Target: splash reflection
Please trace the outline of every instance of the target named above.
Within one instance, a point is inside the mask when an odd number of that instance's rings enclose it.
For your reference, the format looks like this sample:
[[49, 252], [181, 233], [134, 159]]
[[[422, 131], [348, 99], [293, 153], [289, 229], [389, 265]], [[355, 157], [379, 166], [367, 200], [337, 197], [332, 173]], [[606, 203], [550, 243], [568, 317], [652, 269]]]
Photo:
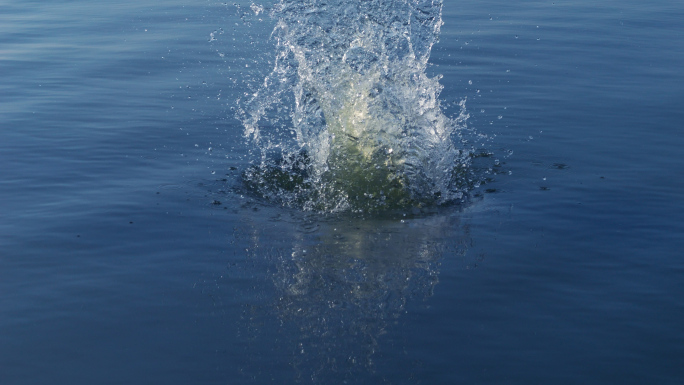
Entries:
[[[440, 263], [443, 257], [464, 259], [470, 240], [468, 226], [461, 224], [458, 212], [403, 219], [358, 219], [338, 217], [333, 220], [307, 219], [297, 218], [253, 225], [251, 236], [252, 248], [264, 250], [264, 245], [282, 242], [288, 243], [288, 247], [279, 247], [275, 253], [255, 253], [254, 258], [260, 258], [268, 254], [274, 297], [267, 306], [270, 317], [276, 319], [281, 326], [276, 339], [285, 341], [288, 364], [296, 370], [296, 378], [305, 382], [355, 382], [357, 373], [374, 373], [376, 352], [389, 350], [382, 340], [391, 339], [392, 326], [410, 309], [410, 303], [420, 306], [420, 301], [430, 297], [439, 280]], [[255, 328], [265, 325], [260, 319]]]

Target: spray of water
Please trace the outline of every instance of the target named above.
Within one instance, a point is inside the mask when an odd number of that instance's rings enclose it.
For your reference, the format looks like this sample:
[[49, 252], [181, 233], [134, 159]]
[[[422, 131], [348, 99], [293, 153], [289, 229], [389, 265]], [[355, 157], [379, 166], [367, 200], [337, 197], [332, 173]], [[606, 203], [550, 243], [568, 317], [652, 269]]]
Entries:
[[430, 78], [426, 72], [431, 49], [437, 41], [442, 24], [440, 0], [281, 0], [269, 10], [276, 24], [271, 36], [275, 46], [275, 58], [272, 71], [263, 80], [261, 85], [248, 99], [239, 102], [238, 118], [243, 122], [246, 137], [250, 138], [259, 155], [253, 166], [243, 174], [246, 185], [267, 198], [307, 210], [330, 212], [339, 211], [371, 211], [441, 204], [461, 199], [464, 193], [463, 173], [468, 167], [469, 152], [457, 147], [467, 116], [463, 102], [458, 117], [446, 117], [441, 109], [439, 77]]

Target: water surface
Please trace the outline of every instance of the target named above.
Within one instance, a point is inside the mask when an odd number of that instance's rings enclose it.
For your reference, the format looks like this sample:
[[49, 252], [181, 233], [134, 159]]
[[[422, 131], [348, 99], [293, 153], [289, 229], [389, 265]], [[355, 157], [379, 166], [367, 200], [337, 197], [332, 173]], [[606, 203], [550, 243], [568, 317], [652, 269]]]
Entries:
[[110, 3], [74, 0], [49, 3], [0, 1], [0, 329], [0, 382], [10, 384], [69, 383], [73, 384], [460, 383], [561, 383], [680, 384], [684, 379], [684, 317], [683, 160], [684, 41], [680, 32], [684, 8], [679, 2], [600, 1], [444, 2], [440, 34], [425, 69], [427, 76], [442, 75], [439, 98], [444, 116], [456, 117], [465, 98], [471, 148], [492, 154], [472, 162], [486, 183], [469, 191], [466, 201], [388, 214], [319, 213], [281, 205], [245, 190], [240, 175], [260, 158], [236, 116], [242, 100], [255, 91], [273, 68], [274, 41], [268, 39], [276, 21], [265, 11], [257, 16], [249, 3], [146, 1]]

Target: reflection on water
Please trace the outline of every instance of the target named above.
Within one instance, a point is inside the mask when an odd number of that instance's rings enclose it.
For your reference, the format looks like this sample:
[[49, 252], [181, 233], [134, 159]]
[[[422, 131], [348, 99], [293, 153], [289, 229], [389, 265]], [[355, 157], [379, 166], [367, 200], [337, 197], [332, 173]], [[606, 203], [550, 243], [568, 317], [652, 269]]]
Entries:
[[[355, 373], [373, 373], [375, 352], [383, 348], [383, 335], [391, 333], [391, 328], [412, 302], [417, 303], [430, 297], [439, 280], [440, 261], [444, 256], [463, 258], [470, 242], [468, 226], [461, 223], [459, 213], [451, 211], [420, 217], [406, 217], [390, 219], [366, 219], [339, 217], [333, 219], [303, 218], [303, 214], [292, 214], [300, 218], [250, 224], [251, 259], [268, 259], [268, 279], [274, 298], [266, 299], [264, 309], [267, 314], [259, 317], [250, 316], [248, 329], [262, 338], [272, 338], [280, 341], [263, 341], [264, 345], [284, 344], [286, 359], [300, 381], [328, 383], [330, 378], [352, 380]], [[270, 335], [258, 330], [274, 320], [279, 326], [279, 333]]]

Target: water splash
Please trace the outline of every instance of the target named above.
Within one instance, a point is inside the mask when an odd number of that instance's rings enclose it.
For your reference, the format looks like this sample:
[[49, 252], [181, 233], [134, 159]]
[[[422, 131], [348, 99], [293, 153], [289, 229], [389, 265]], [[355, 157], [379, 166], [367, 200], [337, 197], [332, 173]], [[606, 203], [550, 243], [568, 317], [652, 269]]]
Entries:
[[456, 147], [467, 117], [463, 100], [460, 114], [454, 118], [445, 117], [440, 107], [439, 94], [442, 89], [438, 77], [431, 78], [425, 73], [432, 46], [437, 42], [442, 24], [440, 0], [281, 0], [269, 11], [276, 24], [271, 36], [276, 46], [274, 66], [257, 91], [240, 104], [238, 117], [244, 124], [245, 134], [255, 144], [260, 156], [257, 164], [244, 173], [245, 183], [265, 197], [290, 205], [317, 211], [369, 211], [441, 204], [462, 198], [464, 191], [463, 175], [468, 166], [469, 152]]

